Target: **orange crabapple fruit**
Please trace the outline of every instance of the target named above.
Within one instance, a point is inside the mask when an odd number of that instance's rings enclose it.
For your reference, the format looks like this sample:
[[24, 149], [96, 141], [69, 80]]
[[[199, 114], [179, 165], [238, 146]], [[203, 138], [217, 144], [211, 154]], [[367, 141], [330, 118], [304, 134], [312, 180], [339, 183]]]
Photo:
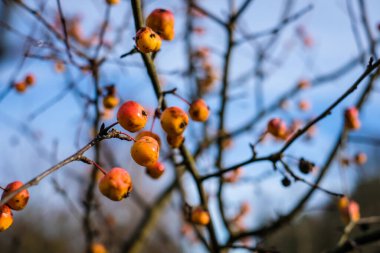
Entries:
[[108, 252], [104, 245], [100, 243], [94, 243], [91, 245], [91, 249], [90, 252], [93, 253], [108, 253]]
[[24, 82], [16, 82], [13, 86], [15, 90], [19, 93], [23, 93], [25, 92], [27, 88], [27, 84]]
[[13, 215], [11, 210], [8, 205], [4, 205], [0, 207], [0, 232], [7, 230], [13, 223]]
[[154, 166], [157, 161], [158, 161], [159, 155], [159, 150], [160, 150], [158, 142], [153, 138], [148, 136], [143, 136], [134, 143], [130, 151], [133, 159], [136, 163], [142, 166], [148, 167], [150, 166]]
[[352, 222], [356, 222], [360, 220], [361, 215], [360, 214], [360, 208], [359, 204], [355, 201], [351, 200], [349, 204], [348, 209], [350, 219]]
[[[21, 210], [25, 208], [28, 202], [29, 198], [29, 194], [28, 190], [25, 189], [18, 193], [7, 202], [7, 204], [11, 209], [16, 210]], [[15, 191], [19, 188], [23, 186], [23, 183], [19, 181], [15, 181], [7, 185], [2, 195], [2, 200], [6, 197], [11, 193]]]
[[164, 110], [161, 115], [160, 119], [161, 125], [164, 131], [169, 135], [181, 135], [185, 130], [189, 120], [187, 115], [185, 111], [178, 107], [174, 106], [173, 107], [169, 107]]
[[107, 4], [112, 5], [116, 5], [120, 3], [120, 0], [106, 0]]
[[306, 89], [310, 87], [311, 85], [310, 81], [306, 79], [302, 79], [298, 81], [297, 87], [300, 89]]
[[164, 9], [154, 9], [147, 18], [146, 21], [146, 25], [152, 29], [158, 34], [159, 34], [162, 39], [172, 41], [175, 35], [174, 26], [175, 19], [173, 14], [171, 11]]
[[345, 196], [341, 198], [340, 198], [338, 202], [338, 209], [340, 214], [341, 220], [342, 218], [343, 223], [348, 224], [350, 220], [348, 207], [349, 207], [350, 200]]
[[350, 130], [356, 130], [360, 128], [361, 124], [359, 118], [359, 112], [356, 107], [350, 107], [346, 109], [344, 114], [345, 118], [345, 126]]
[[105, 196], [114, 201], [119, 201], [127, 197], [132, 190], [133, 186], [132, 180], [128, 172], [121, 168], [115, 167], [103, 176], [99, 182], [98, 186], [101, 193]]
[[183, 135], [167, 135], [167, 141], [170, 147], [173, 148], [179, 148], [183, 143], [185, 139]]
[[32, 74], [27, 74], [25, 77], [24, 81], [27, 86], [31, 86], [35, 84], [36, 80], [35, 76]]
[[139, 50], [140, 51], [144, 53], [156, 52], [160, 50], [162, 41], [161, 42], [161, 37], [150, 28], [148, 27], [141, 27], [137, 32], [135, 38], [136, 45]]
[[162, 176], [162, 175], [165, 171], [165, 167], [163, 163], [159, 162], [157, 162], [152, 166], [150, 166], [146, 167], [146, 172], [151, 178], [156, 179], [157, 179]]
[[287, 132], [287, 128], [285, 123], [282, 119], [278, 118], [272, 118], [268, 123], [267, 127], [267, 131], [275, 137], [279, 138], [283, 138], [286, 134]]
[[103, 99], [103, 104], [104, 108], [109, 109], [113, 109], [118, 106], [119, 102], [119, 98], [117, 96], [113, 95], [106, 95]]
[[364, 152], [361, 152], [357, 153], [354, 157], [354, 162], [358, 165], [364, 165], [367, 161], [368, 160], [367, 156]]
[[148, 136], [153, 138], [157, 141], [159, 146], [161, 147], [161, 140], [159, 136], [159, 135], [156, 134], [150, 131], [142, 131], [134, 138], [137, 140], [145, 136]]
[[125, 129], [130, 132], [136, 132], [144, 128], [148, 119], [148, 116], [144, 108], [139, 103], [132, 101], [126, 101], [128, 102], [123, 103], [119, 109], [117, 115], [117, 119], [119, 124]]
[[205, 211], [204, 209], [200, 207], [196, 207], [191, 211], [191, 215], [190, 219], [192, 223], [199, 225], [205, 226], [209, 224], [210, 220], [210, 217], [209, 212]]
[[209, 108], [205, 101], [202, 99], [197, 99], [190, 104], [189, 113], [190, 116], [192, 120], [201, 122], [205, 122], [208, 118], [210, 113]]

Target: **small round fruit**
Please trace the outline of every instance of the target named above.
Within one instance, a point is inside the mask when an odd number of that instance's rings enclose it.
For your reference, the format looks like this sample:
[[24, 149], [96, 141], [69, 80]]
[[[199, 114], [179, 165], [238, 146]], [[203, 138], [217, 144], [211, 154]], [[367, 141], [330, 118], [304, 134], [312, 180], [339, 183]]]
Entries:
[[283, 138], [286, 134], [287, 132], [287, 128], [285, 123], [282, 119], [278, 118], [272, 118], [268, 123], [267, 127], [267, 131], [275, 137], [279, 138]]
[[140, 130], [145, 127], [146, 124], [148, 119], [148, 116], [145, 110], [141, 105], [136, 102], [132, 101], [128, 101], [124, 103], [123, 103], [119, 109], [117, 115], [117, 119], [120, 125], [125, 129], [130, 132], [136, 132]]
[[19, 93], [23, 93], [25, 92], [27, 88], [27, 84], [24, 82], [18, 82], [14, 84], [14, 89]]
[[181, 135], [185, 130], [189, 120], [187, 115], [185, 111], [184, 112], [181, 108], [174, 106], [173, 107], [169, 107], [167, 108], [163, 111], [160, 119], [161, 125], [164, 131], [169, 135]]
[[131, 149], [131, 155], [135, 162], [140, 165], [143, 166], [147, 167], [152, 166], [158, 161], [159, 155], [159, 147], [158, 143], [154, 138], [147, 136], [143, 136], [134, 143]]
[[27, 86], [33, 86], [31, 85], [35, 84], [36, 79], [34, 75], [33, 74], [29, 74], [25, 76], [25, 80], [24, 81]]
[[359, 112], [356, 107], [350, 107], [345, 110], [345, 115], [344, 113], [345, 119], [345, 126], [350, 130], [356, 130], [360, 128], [361, 124], [359, 118]]
[[191, 222], [193, 222], [195, 224], [201, 225], [205, 226], [209, 224], [210, 220], [210, 216], [208, 212], [204, 210], [200, 207], [197, 207], [193, 209], [191, 213]]
[[356, 222], [360, 220], [361, 215], [360, 214], [360, 208], [359, 204], [355, 201], [351, 200], [348, 207], [348, 211], [349, 213], [350, 219], [352, 222]]
[[0, 232], [7, 230], [12, 224], [13, 222], [13, 215], [11, 211], [11, 210], [8, 205], [4, 205], [0, 207]]
[[101, 179], [98, 186], [101, 193], [105, 196], [114, 201], [119, 201], [127, 197], [132, 190], [133, 186], [131, 177], [127, 171], [121, 168], [116, 168], [111, 169], [106, 175], [104, 175]]
[[160, 50], [161, 45], [162, 41], [161, 42], [161, 37], [150, 28], [148, 27], [144, 27], [137, 31], [135, 38], [136, 45], [139, 50], [140, 51], [144, 53], [156, 52]]
[[174, 25], [175, 20], [172, 12], [168, 10], [162, 9], [155, 9], [147, 18], [146, 22], [147, 26], [153, 29], [156, 33], [160, 35], [162, 39], [167, 40], [173, 40], [174, 36], [175, 36]]
[[357, 165], [364, 165], [367, 161], [368, 160], [367, 156], [364, 152], [360, 152], [358, 153], [354, 156], [354, 160]]
[[173, 135], [167, 135], [167, 141], [170, 147], [173, 148], [178, 148], [183, 144], [184, 140], [185, 139], [183, 135], [177, 135], [171, 136]]
[[91, 253], [108, 253], [108, 252], [104, 245], [100, 243], [93, 243], [91, 246]]
[[103, 98], [103, 104], [106, 109], [112, 109], [118, 106], [119, 102], [119, 98], [117, 96], [113, 95], [108, 95]]
[[155, 162], [157, 163], [152, 166], [150, 166], [146, 167], [146, 172], [151, 178], [156, 179], [157, 179], [165, 172], [165, 168], [164, 164], [160, 162]]
[[112, 5], [116, 5], [120, 3], [120, 0], [106, 0], [107, 4]]
[[[17, 194], [7, 202], [7, 204], [11, 209], [16, 210], [20, 210], [24, 209], [28, 202], [29, 198], [29, 193], [27, 189], [23, 190]], [[19, 181], [15, 181], [7, 185], [2, 195], [2, 200], [6, 197], [11, 193], [15, 191], [19, 188], [23, 186], [23, 183]]]
[[191, 103], [189, 110], [189, 114], [192, 120], [201, 122], [205, 122], [208, 118], [210, 113], [209, 108], [205, 101], [202, 99], [198, 99]]
[[161, 141], [160, 137], [156, 134], [150, 131], [142, 131], [134, 138], [137, 140], [144, 136], [148, 136], [154, 138], [158, 143], [161, 148]]

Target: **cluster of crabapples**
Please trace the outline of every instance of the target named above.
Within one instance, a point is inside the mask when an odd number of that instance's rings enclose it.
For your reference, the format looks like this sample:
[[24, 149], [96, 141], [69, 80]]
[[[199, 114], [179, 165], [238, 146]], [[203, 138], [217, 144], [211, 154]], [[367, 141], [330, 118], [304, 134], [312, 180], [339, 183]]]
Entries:
[[[164, 9], [154, 9], [149, 15], [146, 19], [146, 26], [139, 29], [136, 34], [135, 39], [136, 46], [139, 51], [145, 53], [150, 53], [159, 51], [161, 47], [162, 40], [170, 41], [174, 39], [175, 34], [174, 25], [175, 19], [173, 14], [171, 11]], [[120, 3], [120, 0], [106, 0], [107, 4], [112, 5], [116, 5]]]
[[23, 80], [16, 82], [13, 84], [13, 88], [19, 93], [24, 93], [27, 89], [28, 88], [34, 85], [36, 81], [36, 77], [32, 74], [27, 74], [24, 78]]
[[[159, 155], [161, 144], [160, 136], [151, 131], [141, 131], [145, 126], [148, 120], [148, 114], [142, 105], [134, 101], [127, 101], [119, 107], [117, 114], [117, 120], [120, 126], [131, 133], [138, 133], [135, 138], [130, 137], [134, 142], [130, 151], [132, 159], [138, 164], [146, 168], [146, 172], [151, 178], [156, 179], [160, 177], [164, 172], [165, 168], [163, 163], [159, 161]], [[176, 106], [165, 108], [160, 115], [157, 112], [153, 117], [160, 117], [161, 127], [167, 135], [167, 142], [171, 148], [179, 148], [184, 141], [184, 132], [189, 122], [189, 116], [184, 110]], [[112, 168], [109, 172], [105, 172], [99, 183], [99, 189], [102, 194], [112, 200], [119, 201], [128, 196], [132, 189], [132, 181], [128, 172], [121, 168]], [[188, 103], [189, 107], [188, 113], [193, 121], [204, 122], [209, 118], [209, 108], [203, 99], [198, 99], [191, 103]]]
[[[285, 121], [280, 118], [276, 117], [277, 118], [273, 118], [268, 121], [266, 133], [270, 134], [274, 137], [281, 140], [285, 140], [289, 138], [294, 132], [294, 129], [288, 128], [285, 122]], [[351, 131], [356, 130], [360, 128], [361, 124], [359, 117], [359, 112], [357, 108], [353, 106], [351, 107], [346, 108], [344, 113], [345, 125], [346, 129]]]
[[[29, 198], [29, 192], [25, 189], [18, 193], [14, 196], [5, 204], [1, 206], [0, 207], [0, 232], [7, 230], [13, 223], [13, 215], [12, 210], [17, 211], [19, 211], [25, 208], [28, 202]], [[23, 183], [19, 181], [14, 181], [6, 186], [5, 188], [0, 187], [3, 191], [3, 193], [1, 199], [5, 198], [10, 194], [18, 189], [23, 186]]]

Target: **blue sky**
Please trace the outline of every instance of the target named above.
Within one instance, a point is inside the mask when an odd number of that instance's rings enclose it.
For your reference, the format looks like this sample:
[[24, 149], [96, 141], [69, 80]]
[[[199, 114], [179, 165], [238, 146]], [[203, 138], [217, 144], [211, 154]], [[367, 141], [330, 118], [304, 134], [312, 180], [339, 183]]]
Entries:
[[[58, 142], [57, 158], [61, 159], [77, 150], [75, 143], [77, 126], [81, 121], [81, 105], [72, 95], [68, 95], [58, 103], [32, 121], [26, 120], [28, 116], [48, 100], [64, 88], [65, 76], [56, 74], [51, 63], [28, 59], [18, 78], [31, 71], [35, 73], [38, 80], [35, 86], [22, 95], [11, 92], [0, 104], [0, 171], [1, 175], [0, 184], [4, 185], [10, 180], [18, 179], [25, 181], [49, 167], [52, 163], [47, 161], [36, 152], [35, 141], [30, 141], [19, 128], [20, 123], [24, 124], [41, 136], [37, 144], [51, 150], [54, 140]], [[347, 14], [346, 1], [340, 0], [327, 0], [313, 1], [301, 0], [296, 2], [292, 13], [310, 4], [314, 6], [313, 10], [284, 29], [278, 44], [272, 51], [275, 58], [285, 55], [281, 67], [265, 64], [265, 70], [274, 73], [266, 80], [264, 89], [265, 105], [269, 104], [303, 77], [312, 78], [340, 66], [358, 53]], [[231, 207], [228, 212], [233, 213], [241, 200], [249, 200], [254, 206], [253, 219], [248, 221], [248, 225], [257, 226], [263, 213], [286, 212], [308, 187], [298, 183], [285, 191], [280, 184], [281, 177], [278, 175], [258, 186], [245, 184], [230, 187], [226, 190]], [[123, 69], [109, 63], [102, 70], [101, 84], [116, 83], [123, 100], [134, 99], [148, 107], [156, 106], [149, 80], [140, 66]], [[363, 70], [363, 66], [359, 66], [352, 71], [336, 81], [328, 83], [319, 88], [307, 90], [299, 95], [291, 103], [292, 109], [291, 115], [307, 119], [318, 114], [347, 88]], [[303, 156], [321, 165], [342, 123], [342, 111], [355, 100], [359, 90], [334, 110], [333, 114], [318, 124], [318, 138], [309, 143], [300, 142], [289, 149], [289, 153], [298, 157]], [[176, 15], [177, 38], [171, 43], [164, 42], [157, 63], [159, 70], [175, 70], [185, 68], [184, 47], [182, 41], [183, 33], [180, 29], [184, 22], [182, 1], [170, 1], [147, 1], [146, 13], [158, 7], [171, 8]], [[268, 1], [256, 0], [248, 9], [242, 19], [242, 28], [249, 33], [264, 30], [277, 24], [283, 1], [274, 0]], [[254, 96], [254, 82], [250, 82], [236, 85], [236, 93], [246, 95], [228, 105], [228, 129], [235, 129], [257, 112]], [[64, 12], [69, 15], [80, 14], [84, 19], [83, 29], [89, 35], [104, 16], [104, 1], [78, 1], [66, 0], [63, 4]], [[119, 164], [133, 171], [138, 191], [138, 185], [150, 185], [155, 189], [161, 189], [171, 178], [173, 171], [169, 172], [160, 182], [153, 182], [145, 178], [142, 170], [130, 160], [127, 143], [111, 142], [118, 151]], [[263, 120], [253, 132], [241, 136], [235, 140], [232, 148], [225, 153], [225, 166], [247, 159], [250, 155], [248, 144], [256, 140], [258, 134], [265, 128], [266, 120]], [[216, 24], [206, 19], [197, 21], [208, 33], [204, 36], [194, 36], [194, 45], [210, 46], [220, 52], [225, 51], [225, 32]], [[380, 122], [376, 120], [380, 117], [378, 93], [374, 93], [370, 98], [361, 116], [364, 123], [359, 133], [376, 137]], [[252, 47], [248, 43], [237, 48], [233, 54], [231, 79], [234, 79], [251, 68], [254, 60]], [[123, 36], [124, 42], [113, 50], [111, 58], [116, 60], [123, 53], [130, 50], [133, 45], [133, 23], [129, 14], [127, 31]], [[1, 65], [1, 90], [16, 66], [22, 54], [22, 50], [15, 50], [15, 54]], [[48, 181], [31, 190], [33, 203], [38, 203], [41, 198], [57, 204], [62, 203], [59, 198], [48, 198], [52, 190]], [[375, 25], [380, 22], [380, 1], [372, 0], [368, 3], [369, 19], [373, 32], [378, 38], [379, 34]], [[228, 7], [219, 0], [200, 1], [201, 5], [222, 19], [226, 17]], [[25, 33], [30, 32], [32, 18], [21, 11], [16, 11], [13, 15], [12, 24]], [[296, 37], [295, 29], [300, 25], [304, 26], [315, 42], [313, 48], [304, 48]], [[187, 82], [175, 75], [164, 75], [166, 88], [178, 87], [180, 92], [186, 93]], [[341, 186], [337, 169], [333, 167], [323, 185], [329, 189], [339, 191]], [[123, 25], [127, 0], [112, 10], [112, 24]], [[245, 169], [244, 176], [253, 176], [272, 169], [268, 164], [254, 164]], [[88, 169], [81, 164], [57, 173], [57, 177], [64, 182], [68, 174], [87, 173]], [[302, 113], [297, 111], [296, 105], [300, 98], [309, 100], [312, 104], [312, 112]], [[219, 85], [206, 99], [213, 109], [219, 102]], [[260, 154], [267, 154], [280, 147], [278, 143], [261, 145], [258, 150]], [[89, 75], [80, 85], [82, 91], [91, 94], [91, 85]], [[141, 64], [140, 56], [136, 55], [123, 61], [126, 65]], [[220, 55], [212, 55], [212, 62], [220, 73], [222, 68]], [[89, 127], [85, 126], [82, 131], [80, 143], [85, 144], [88, 139]], [[13, 44], [20, 46], [20, 38], [8, 33], [7, 39]], [[325, 198], [324, 194], [317, 193], [312, 205]], [[208, 168], [207, 158], [199, 163], [200, 168]], [[210, 131], [216, 126], [217, 120], [211, 118]], [[178, 100], [170, 99], [170, 104], [179, 104]], [[78, 71], [72, 71], [75, 80], [79, 75]], [[53, 2], [48, 4], [52, 10], [56, 8]], [[210, 184], [207, 188], [214, 191], [215, 185]], [[284, 116], [278, 110], [273, 116]], [[196, 197], [189, 196], [190, 200], [196, 203]], [[267, 38], [262, 38], [257, 43], [264, 43]], [[80, 167], [85, 169], [81, 172], [74, 171]], [[254, 208], [265, 205], [265, 209]], [[361, 38], [365, 45], [365, 36]], [[189, 190], [192, 185], [189, 179]], [[38, 201], [34, 196], [40, 196]], [[36, 32], [37, 37], [42, 35]], [[239, 4], [243, 1], [235, 1]]]

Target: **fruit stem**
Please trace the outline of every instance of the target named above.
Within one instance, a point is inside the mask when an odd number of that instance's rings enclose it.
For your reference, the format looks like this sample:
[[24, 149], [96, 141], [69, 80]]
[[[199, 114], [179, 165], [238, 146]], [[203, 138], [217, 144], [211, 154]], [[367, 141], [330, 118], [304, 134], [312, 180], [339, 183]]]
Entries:
[[190, 102], [181, 96], [174, 92], [172, 94], [184, 102], [188, 105], [190, 106], [192, 104]]
[[156, 119], [156, 117], [154, 117], [152, 123], [150, 130], [152, 132], [153, 132], [154, 126]]
[[130, 135], [124, 132], [121, 132], [119, 133], [125, 135], [133, 141], [136, 142], [136, 139], [134, 138]]
[[91, 161], [91, 163], [105, 175], [108, 173], [98, 164], [94, 161]]
[[4, 191], [8, 191], [6, 189], [0, 186], [0, 189]]

